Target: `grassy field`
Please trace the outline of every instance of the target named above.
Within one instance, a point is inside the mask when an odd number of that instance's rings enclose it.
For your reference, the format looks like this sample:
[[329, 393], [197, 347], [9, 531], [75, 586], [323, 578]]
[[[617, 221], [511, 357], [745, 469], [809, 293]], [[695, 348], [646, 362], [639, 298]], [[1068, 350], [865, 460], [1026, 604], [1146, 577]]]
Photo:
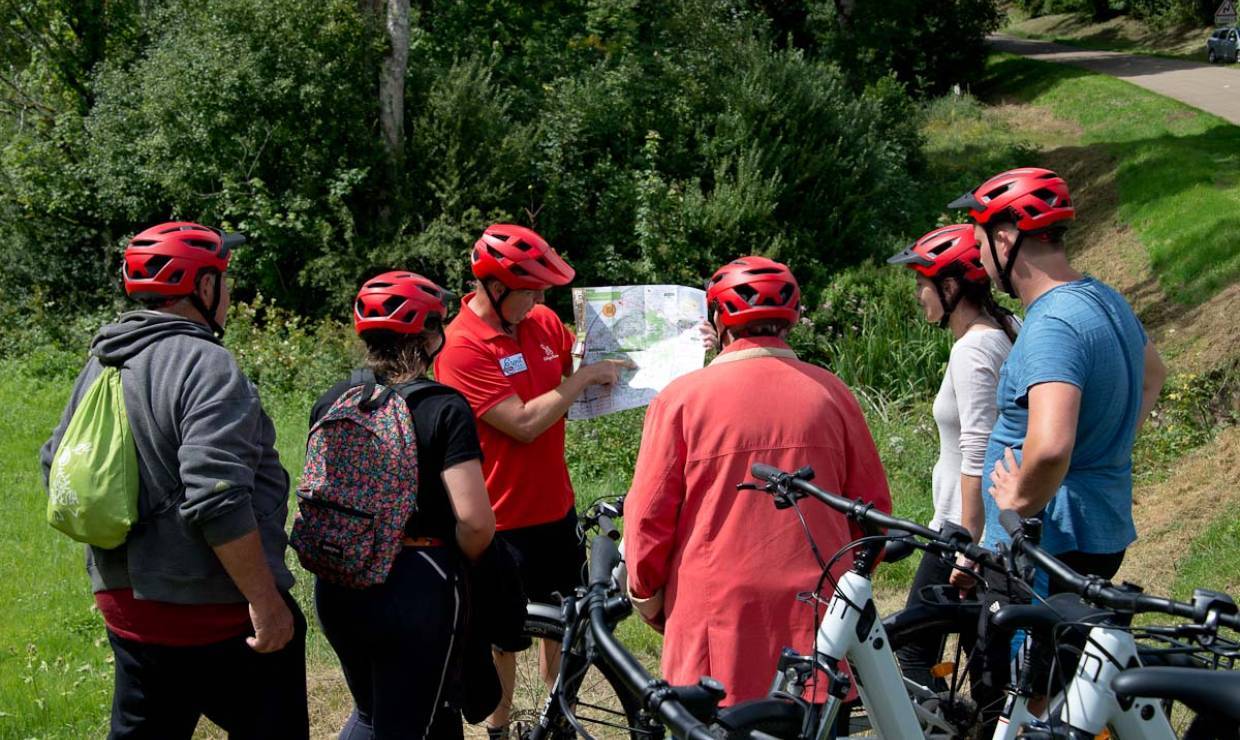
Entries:
[[[1020, 164], [1052, 164], [1062, 169], [1077, 193], [1111, 205], [1083, 209], [1079, 233], [1133, 248], [1134, 256], [1084, 254], [1103, 267], [1135, 258], [1153, 275], [1151, 292], [1130, 294], [1150, 329], [1162, 338], [1192, 333], [1197, 314], [1165, 305], [1215, 307], [1228, 295], [1240, 276], [1240, 254], [1224, 235], [1237, 233], [1240, 182], [1227, 174], [1240, 156], [1240, 129], [1126, 84], [1076, 71], [1012, 58], [996, 58], [989, 75], [1004, 84], [983, 87], [989, 106], [964, 95], [930, 103], [923, 127], [934, 198], [944, 202], [989, 173]], [[100, 617], [93, 609], [79, 548], [43, 523], [44, 496], [34, 455], [59, 415], [71, 381], [62, 369], [10, 360], [0, 366], [0, 398], [7, 413], [0, 420], [0, 477], [15, 502], [0, 529], [0, 738], [102, 736], [110, 697], [111, 666]], [[1181, 486], [1180, 460], [1212, 448], [1218, 429], [1235, 422], [1236, 374], [1210, 366], [1188, 373], [1186, 353], [1171, 353], [1173, 379], [1156, 418], [1139, 443], [1136, 467], [1143, 491], [1172, 491]], [[1205, 455], [1194, 467], [1202, 525], [1177, 529], [1157, 559], [1136, 560], [1136, 581], [1151, 573], [1153, 591], [1185, 593], [1195, 585], [1236, 588], [1239, 584], [1222, 574], [1240, 572], [1240, 534], [1226, 500], [1212, 494], [1214, 459]], [[861, 392], [864, 407], [890, 479], [898, 514], [922, 521], [930, 516], [929, 473], [938, 449], [929, 404], [935, 388], [923, 383], [893, 393]], [[580, 502], [627, 489], [642, 412], [636, 411], [570, 427], [568, 454]], [[312, 627], [308, 656], [315, 735], [330, 736], [349, 706], [331, 650]], [[282, 462], [295, 475], [301, 468], [309, 396], [264, 394], [277, 427]], [[881, 572], [880, 583], [888, 603], [900, 602], [914, 563], [906, 562]], [[622, 627], [622, 639], [649, 661], [657, 656], [659, 639], [632, 621]], [[1210, 328], [1226, 346], [1235, 321]], [[296, 588], [299, 601], [309, 609], [308, 578]], [[1157, 508], [1175, 517], [1173, 494]], [[873, 279], [877, 282], [908, 277], [895, 271]], [[319, 340], [306, 333], [300, 353]], [[1153, 570], [1155, 562], [1169, 564], [1165, 573]]]
[[1010, 9], [1008, 25], [1002, 30], [1006, 33], [1025, 38], [1053, 41], [1083, 48], [1143, 54], [1197, 62], [1206, 62], [1205, 42], [1212, 28], [1188, 25], [1161, 27], [1155, 27], [1133, 18], [1120, 16], [1101, 22], [1096, 22], [1084, 15], [1072, 13], [1050, 14], [1030, 19]]

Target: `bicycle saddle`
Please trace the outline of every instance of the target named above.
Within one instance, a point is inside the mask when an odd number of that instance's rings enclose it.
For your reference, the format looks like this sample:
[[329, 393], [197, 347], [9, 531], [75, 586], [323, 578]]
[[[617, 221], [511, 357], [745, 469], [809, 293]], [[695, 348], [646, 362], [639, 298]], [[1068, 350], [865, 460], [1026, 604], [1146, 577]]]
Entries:
[[1047, 603], [1029, 604], [1014, 604], [1001, 607], [992, 617], [993, 624], [1002, 630], [1015, 630], [1019, 629], [1049, 634], [1059, 625], [1065, 623], [1076, 623], [1099, 624], [1115, 622], [1115, 613], [1097, 608], [1087, 604], [1074, 594], [1062, 593], [1047, 598]]
[[1112, 688], [1120, 698], [1135, 697], [1173, 699], [1184, 704], [1194, 711], [1226, 719], [1232, 722], [1240, 722], [1240, 672], [1216, 670], [1170, 667], [1141, 667], [1123, 671], [1112, 680]]

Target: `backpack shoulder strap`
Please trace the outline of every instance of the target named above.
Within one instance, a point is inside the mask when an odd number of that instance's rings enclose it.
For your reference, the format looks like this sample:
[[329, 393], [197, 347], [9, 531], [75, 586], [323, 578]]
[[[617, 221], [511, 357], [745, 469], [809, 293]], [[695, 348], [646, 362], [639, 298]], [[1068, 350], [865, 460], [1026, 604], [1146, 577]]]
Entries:
[[455, 389], [438, 382], [424, 378], [420, 378], [416, 380], [394, 386], [393, 390], [405, 398], [407, 404], [412, 408], [415, 400], [428, 396], [459, 393]]

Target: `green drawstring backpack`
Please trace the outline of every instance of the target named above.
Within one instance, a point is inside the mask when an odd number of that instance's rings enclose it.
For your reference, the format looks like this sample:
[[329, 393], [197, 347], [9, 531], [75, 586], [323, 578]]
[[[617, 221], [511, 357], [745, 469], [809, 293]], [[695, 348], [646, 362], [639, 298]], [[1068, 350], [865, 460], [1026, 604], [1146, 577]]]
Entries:
[[136, 449], [126, 413], [119, 368], [105, 366], [80, 401], [67, 427], [54, 456], [49, 477], [47, 519], [50, 525], [76, 540], [98, 547], [108, 549], [122, 545], [138, 513], [139, 476]]

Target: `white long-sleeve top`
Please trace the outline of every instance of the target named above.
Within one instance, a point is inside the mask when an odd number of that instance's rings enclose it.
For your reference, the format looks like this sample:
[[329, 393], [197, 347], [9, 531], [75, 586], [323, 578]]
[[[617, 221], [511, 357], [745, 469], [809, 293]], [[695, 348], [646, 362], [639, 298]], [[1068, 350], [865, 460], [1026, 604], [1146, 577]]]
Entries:
[[930, 523], [931, 528], [939, 528], [946, 522], [961, 524], [960, 474], [981, 476], [988, 440], [997, 416], [996, 391], [1000, 369], [1013, 345], [1002, 330], [976, 325], [953, 344], [946, 372], [933, 406], [933, 415], [939, 431], [940, 451], [932, 476], [934, 515]]

